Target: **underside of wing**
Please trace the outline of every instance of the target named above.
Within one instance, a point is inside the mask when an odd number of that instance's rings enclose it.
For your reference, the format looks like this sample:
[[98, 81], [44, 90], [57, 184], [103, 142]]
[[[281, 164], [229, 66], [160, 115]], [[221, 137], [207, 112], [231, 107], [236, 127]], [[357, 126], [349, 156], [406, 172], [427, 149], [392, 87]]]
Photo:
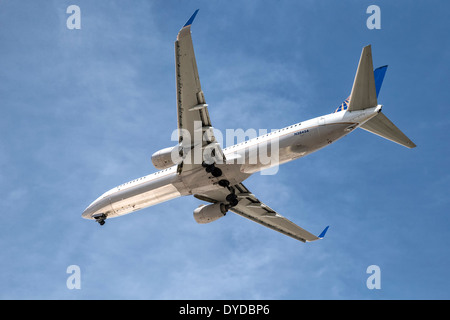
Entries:
[[216, 143], [204, 95], [201, 86], [196, 62], [190, 28], [193, 21], [198, 11], [198, 9], [179, 32], [175, 43], [176, 77], [177, 101], [178, 131], [179, 143], [182, 148], [184, 156], [184, 161], [179, 167], [179, 172], [191, 170], [202, 164], [204, 149], [208, 146], [216, 152], [219, 158], [223, 158], [220, 146]]
[[[257, 223], [303, 242], [308, 242], [317, 240], [323, 238], [328, 227], [318, 236], [315, 235], [307, 231], [281, 215], [260, 201], [241, 183], [232, 187], [239, 201], [237, 205], [229, 208], [229, 210]], [[221, 202], [225, 203], [227, 202], [226, 197], [229, 193], [229, 189], [223, 188], [225, 189], [219, 189], [202, 194], [196, 194], [195, 197], [201, 200], [213, 203]]]

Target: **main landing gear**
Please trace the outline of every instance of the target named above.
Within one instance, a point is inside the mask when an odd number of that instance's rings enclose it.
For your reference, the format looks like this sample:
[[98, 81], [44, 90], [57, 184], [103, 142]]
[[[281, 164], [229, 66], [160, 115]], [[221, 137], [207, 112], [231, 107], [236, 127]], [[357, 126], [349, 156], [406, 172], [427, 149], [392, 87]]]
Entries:
[[233, 207], [237, 205], [239, 201], [235, 193], [235, 191], [233, 187], [231, 187], [227, 188], [229, 189], [231, 193], [228, 195], [227, 195], [226, 199], [229, 203], [231, 207]]
[[231, 193], [226, 196], [227, 203], [228, 202], [231, 208], [237, 205], [239, 201], [235, 193], [235, 191], [234, 187], [230, 186], [229, 180], [223, 179], [218, 182], [218, 184], [221, 186], [228, 189], [230, 192]]
[[[235, 189], [231, 186], [229, 181], [225, 179], [221, 179], [223, 180], [219, 180], [218, 184], [223, 187], [228, 189], [231, 193], [226, 196], [226, 201], [228, 202], [230, 207], [233, 207], [237, 205], [239, 201], [238, 198], [235, 193]], [[220, 168], [216, 167], [214, 163], [210, 164], [203, 162], [202, 165], [207, 173], [211, 173], [215, 178], [222, 176], [222, 171]]]
[[208, 164], [204, 162], [203, 161], [202, 165], [205, 169], [207, 173], [211, 173], [214, 177], [220, 177], [222, 174], [222, 170], [214, 165], [214, 163], [212, 164]]
[[107, 217], [105, 214], [101, 213], [97, 214], [96, 214], [92, 216], [101, 226], [105, 224], [105, 221]]

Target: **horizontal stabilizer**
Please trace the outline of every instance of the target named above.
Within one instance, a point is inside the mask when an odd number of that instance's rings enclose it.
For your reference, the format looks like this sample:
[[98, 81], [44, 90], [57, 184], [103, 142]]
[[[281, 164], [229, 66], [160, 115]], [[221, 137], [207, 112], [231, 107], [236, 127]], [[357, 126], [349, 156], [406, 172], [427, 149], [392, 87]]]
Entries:
[[381, 112], [379, 114], [359, 127], [372, 133], [399, 144], [408, 148], [413, 148], [417, 146], [399, 129]]

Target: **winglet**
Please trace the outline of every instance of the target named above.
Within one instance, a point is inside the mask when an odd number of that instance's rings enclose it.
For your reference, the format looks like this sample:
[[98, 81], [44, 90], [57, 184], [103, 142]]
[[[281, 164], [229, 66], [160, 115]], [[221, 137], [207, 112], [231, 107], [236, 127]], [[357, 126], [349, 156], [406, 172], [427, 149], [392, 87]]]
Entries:
[[329, 228], [329, 226], [327, 226], [321, 233], [318, 237], [319, 239], [323, 239], [325, 235]]
[[192, 15], [190, 18], [183, 27], [183, 28], [188, 26], [192, 24], [199, 10], [198, 8]]

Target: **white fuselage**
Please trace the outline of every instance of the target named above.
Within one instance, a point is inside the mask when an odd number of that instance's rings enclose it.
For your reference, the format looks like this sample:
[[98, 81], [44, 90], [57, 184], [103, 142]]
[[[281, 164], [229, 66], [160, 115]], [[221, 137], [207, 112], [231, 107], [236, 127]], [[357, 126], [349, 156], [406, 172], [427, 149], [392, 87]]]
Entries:
[[[302, 157], [318, 150], [345, 136], [353, 130], [381, 112], [381, 104], [376, 107], [357, 111], [342, 111], [326, 115], [292, 125], [229, 147], [223, 150], [227, 163], [217, 165], [223, 171], [223, 177], [215, 178], [206, 173], [202, 166], [186, 175], [179, 175], [177, 171], [177, 165], [137, 179], [118, 186], [106, 192], [85, 209], [82, 215], [83, 218], [92, 219], [95, 214], [103, 214], [110, 218], [123, 215], [169, 200], [186, 195], [198, 194], [222, 187], [217, 184], [219, 180], [225, 178], [233, 185], [241, 182], [254, 173], [265, 169], [269, 169], [292, 160]], [[270, 160], [250, 157], [260, 149], [278, 151], [276, 155], [270, 153]]]

